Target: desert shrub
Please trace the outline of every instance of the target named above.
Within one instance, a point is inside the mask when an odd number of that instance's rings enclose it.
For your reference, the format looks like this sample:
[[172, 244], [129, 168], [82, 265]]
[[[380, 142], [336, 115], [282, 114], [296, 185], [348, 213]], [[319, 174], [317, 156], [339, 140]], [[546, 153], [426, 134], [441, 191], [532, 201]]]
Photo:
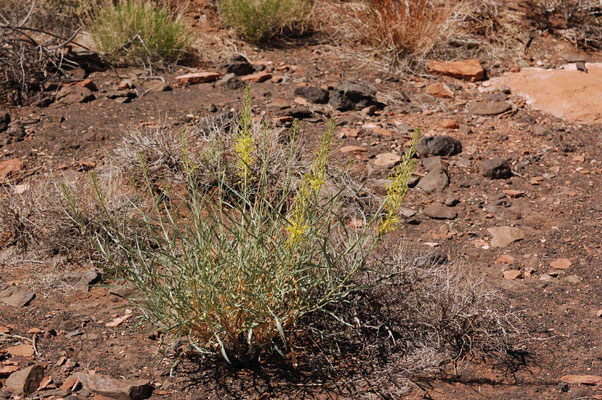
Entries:
[[529, 0], [530, 10], [530, 15], [539, 29], [555, 33], [581, 48], [588, 50], [596, 50], [602, 48], [602, 6], [598, 0]]
[[167, 8], [155, 5], [150, 2], [142, 0], [122, 0], [115, 5], [111, 2], [104, 3], [96, 18], [91, 22], [90, 29], [93, 38], [99, 50], [105, 53], [107, 57], [115, 62], [126, 64], [130, 63], [155, 64], [177, 62], [188, 49], [191, 39], [188, 28], [179, 15], [174, 15]]
[[421, 57], [429, 53], [435, 46], [449, 38], [457, 26], [455, 19], [457, 7], [450, 0], [362, 0], [360, 7], [352, 10], [351, 22], [356, 32], [367, 43], [373, 46], [385, 55], [400, 58]]
[[219, 14], [226, 24], [233, 28], [247, 40], [251, 42], [263, 42], [281, 33], [294, 33], [303, 31], [312, 6], [312, 0], [218, 0], [218, 8]]
[[[395, 184], [389, 194], [390, 201], [360, 230], [348, 229], [339, 212], [338, 193], [329, 195], [326, 202], [320, 198], [328, 175], [328, 156], [332, 146], [334, 123], [323, 133], [314, 162], [305, 167], [297, 168], [298, 136], [297, 124], [287, 136], [264, 124], [254, 122], [248, 90], [239, 119], [230, 136], [207, 135], [201, 148], [192, 151], [187, 139], [180, 150], [180, 161], [185, 181], [159, 190], [146, 157], [141, 151], [138, 157], [142, 184], [133, 185], [138, 194], [132, 197], [135, 214], [116, 217], [106, 204], [109, 198], [95, 176], [91, 182], [99, 209], [99, 218], [92, 228], [83, 227], [111, 268], [137, 288], [141, 294], [135, 301], [149, 320], [169, 332], [190, 337], [198, 350], [220, 354], [231, 363], [246, 364], [255, 362], [269, 348], [288, 353], [287, 333], [302, 316], [337, 302], [359, 288], [353, 280], [377, 242], [397, 224], [395, 212], [385, 212], [403, 198], [413, 163], [412, 148], [394, 176]], [[74, 221], [86, 220], [79, 216], [77, 202], [70, 201]], [[196, 171], [211, 167], [211, 181]], [[214, 158], [204, 158], [207, 150], [218, 153]], [[132, 232], [131, 225], [144, 228]]]
[[45, 24], [39, 28], [47, 29], [67, 37], [77, 29], [85, 26], [89, 20], [99, 9], [105, 0], [41, 0], [40, 7], [44, 12], [44, 19], [39, 22]]

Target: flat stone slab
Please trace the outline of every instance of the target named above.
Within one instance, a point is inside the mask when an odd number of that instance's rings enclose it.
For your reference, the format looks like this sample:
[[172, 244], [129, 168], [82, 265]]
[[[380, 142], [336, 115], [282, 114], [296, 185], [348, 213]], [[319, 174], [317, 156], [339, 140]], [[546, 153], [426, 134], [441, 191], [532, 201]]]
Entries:
[[580, 123], [597, 124], [602, 123], [602, 63], [585, 63], [586, 72], [578, 70], [575, 64], [568, 64], [562, 69], [547, 70], [540, 68], [523, 68], [519, 73], [507, 73], [488, 82], [484, 90], [489, 90], [504, 86], [510, 87], [513, 94], [523, 97], [533, 109], [545, 112], [559, 118]]
[[487, 230], [492, 237], [491, 244], [492, 247], [505, 247], [514, 242], [525, 239], [525, 233], [519, 228], [507, 226], [503, 226], [501, 227], [496, 227], [488, 228]]
[[489, 101], [485, 102], [475, 102], [469, 103], [468, 108], [468, 112], [475, 115], [484, 116], [492, 116], [501, 114], [512, 109], [511, 105], [503, 101]]
[[182, 85], [186, 85], [202, 83], [208, 83], [216, 81], [221, 78], [221, 74], [217, 72], [199, 72], [197, 73], [191, 73], [183, 75], [176, 77], [176, 81]]

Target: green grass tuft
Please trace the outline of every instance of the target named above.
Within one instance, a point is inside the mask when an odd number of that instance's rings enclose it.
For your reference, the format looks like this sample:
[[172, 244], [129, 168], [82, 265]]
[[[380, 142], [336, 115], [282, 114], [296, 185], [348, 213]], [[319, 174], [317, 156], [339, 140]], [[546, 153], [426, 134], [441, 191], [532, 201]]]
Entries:
[[313, 0], [218, 0], [218, 6], [219, 14], [226, 24], [233, 28], [247, 40], [254, 43], [263, 42], [283, 33], [298, 33], [303, 31], [312, 6]]
[[153, 65], [177, 62], [187, 50], [192, 38], [188, 28], [178, 14], [174, 16], [169, 9], [142, 0], [124, 0], [115, 5], [111, 3], [105, 3], [91, 24], [90, 31], [97, 46], [112, 61], [121, 64], [140, 64]]

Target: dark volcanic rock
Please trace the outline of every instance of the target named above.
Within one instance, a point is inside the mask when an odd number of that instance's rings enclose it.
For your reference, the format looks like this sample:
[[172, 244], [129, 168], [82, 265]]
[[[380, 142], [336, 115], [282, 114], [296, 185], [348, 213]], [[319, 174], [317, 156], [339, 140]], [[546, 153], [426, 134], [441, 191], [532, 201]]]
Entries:
[[321, 88], [317, 87], [309, 86], [303, 87], [297, 87], [295, 90], [295, 95], [302, 97], [308, 100], [309, 102], [319, 104], [324, 104], [328, 102], [329, 98], [329, 92]]
[[429, 137], [422, 137], [416, 148], [416, 152], [422, 156], [427, 156], [431, 155], [440, 156], [449, 156], [457, 154], [462, 151], [462, 146], [461, 142], [448, 136], [433, 136]]
[[232, 90], [237, 90], [245, 87], [246, 85], [236, 74], [232, 73], [228, 73], [219, 81], [219, 85], [220, 85], [227, 89]]
[[238, 76], [248, 75], [255, 72], [255, 68], [244, 56], [240, 55], [235, 55], [229, 62], [222, 64], [221, 68], [227, 73], [233, 73]]
[[351, 81], [346, 81], [336, 87], [333, 93], [330, 97], [329, 103], [339, 111], [358, 110], [374, 105], [382, 108], [384, 105], [378, 102], [375, 97], [377, 91], [375, 87], [371, 85], [365, 84], [350, 80]]
[[314, 115], [312, 111], [308, 109], [295, 108], [291, 108], [286, 110], [285, 109], [284, 115], [298, 119], [301, 119], [310, 118]]

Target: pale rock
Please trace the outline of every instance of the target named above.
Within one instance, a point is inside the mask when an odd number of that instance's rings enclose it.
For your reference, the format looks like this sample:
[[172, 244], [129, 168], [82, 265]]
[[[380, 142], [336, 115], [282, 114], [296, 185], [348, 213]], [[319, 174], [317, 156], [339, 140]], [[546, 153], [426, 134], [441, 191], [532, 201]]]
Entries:
[[35, 292], [32, 291], [26, 288], [15, 286], [10, 286], [0, 290], [0, 302], [10, 306], [17, 307], [22, 307], [28, 305], [35, 296]]
[[507, 270], [503, 272], [504, 279], [509, 280], [513, 280], [522, 278], [522, 272], [519, 270]]
[[512, 198], [517, 198], [521, 197], [525, 195], [525, 192], [523, 191], [511, 189], [505, 189], [507, 190], [503, 190], [503, 192], [507, 197]]
[[366, 152], [368, 150], [365, 148], [360, 146], [348, 145], [349, 146], [344, 146], [339, 149], [340, 152], [346, 154], [350, 153], [354, 153], [354, 154]]
[[572, 264], [572, 263], [569, 259], [565, 258], [559, 258], [550, 263], [550, 267], [556, 269], [561, 270], [565, 270], [569, 269]]
[[553, 280], [553, 277], [549, 274], [545, 273], [541, 275], [539, 279], [542, 281], [548, 282]]
[[562, 382], [574, 384], [580, 384], [596, 386], [602, 386], [602, 376], [590, 375], [576, 375], [568, 374], [570, 375], [565, 375], [560, 378]]
[[488, 233], [492, 236], [491, 243], [491, 247], [505, 247], [514, 242], [519, 241], [525, 239], [525, 233], [519, 228], [507, 226], [500, 227], [493, 227], [487, 229]]
[[347, 127], [344, 127], [340, 129], [339, 136], [341, 138], [356, 138], [359, 136], [360, 130]]
[[148, 380], [120, 380], [108, 376], [79, 373], [75, 375], [85, 388], [94, 393], [99, 395], [118, 400], [141, 400], [150, 398], [154, 389]]
[[516, 259], [512, 256], [507, 254], [503, 254], [495, 260], [495, 263], [498, 264], [514, 264], [515, 260]]
[[582, 281], [583, 279], [577, 275], [570, 275], [565, 278], [566, 281], [573, 284], [576, 284]]
[[95, 100], [95, 96], [92, 91], [86, 87], [77, 85], [73, 85], [71, 86], [65, 86], [57, 93], [55, 98], [58, 103], [70, 105], [80, 103], [86, 103]]
[[305, 106], [307, 107], [311, 104], [304, 98], [299, 96], [294, 99], [293, 102], [302, 106]]
[[20, 344], [20, 345], [12, 346], [7, 347], [7, 351], [10, 355], [14, 356], [25, 357], [33, 357], [35, 353], [35, 350], [32, 344]]
[[456, 196], [452, 195], [445, 197], [444, 204], [448, 207], [454, 207], [460, 203], [460, 199]]
[[399, 210], [400, 215], [404, 217], [405, 218], [410, 218], [414, 217], [417, 213], [418, 212], [414, 210], [409, 208], [403, 207], [402, 206]]
[[492, 116], [501, 114], [508, 111], [512, 109], [509, 103], [503, 102], [488, 101], [486, 102], [473, 102], [468, 105], [468, 112], [475, 115], [484, 116]]
[[458, 121], [452, 118], [447, 119], [443, 120], [441, 124], [442, 128], [450, 130], [454, 130], [459, 129], [460, 126]]
[[457, 212], [452, 209], [439, 204], [432, 204], [427, 207], [423, 210], [423, 214], [433, 219], [444, 219], [451, 220], [457, 218]]
[[391, 168], [398, 164], [402, 159], [400, 155], [396, 153], [388, 152], [390, 153], [382, 153], [377, 155], [373, 161], [374, 165], [378, 167]]
[[145, 82], [144, 82], [143, 86], [145, 90], [147, 90], [153, 92], [164, 92], [173, 90], [171, 86], [168, 84], [160, 80], [150, 80]]
[[431, 171], [437, 168], [439, 168], [443, 169], [447, 171], [447, 167], [443, 161], [442, 160], [440, 156], [433, 156], [431, 157], [423, 158], [422, 163], [424, 167], [427, 171]]
[[272, 78], [272, 74], [268, 72], [261, 71], [248, 75], [244, 76], [241, 78], [243, 82], [248, 82], [246, 83], [252, 82], [259, 83], [264, 82]]
[[24, 169], [25, 165], [20, 159], [8, 159], [10, 160], [0, 161], [0, 185], [5, 184], [10, 177], [16, 173]]

